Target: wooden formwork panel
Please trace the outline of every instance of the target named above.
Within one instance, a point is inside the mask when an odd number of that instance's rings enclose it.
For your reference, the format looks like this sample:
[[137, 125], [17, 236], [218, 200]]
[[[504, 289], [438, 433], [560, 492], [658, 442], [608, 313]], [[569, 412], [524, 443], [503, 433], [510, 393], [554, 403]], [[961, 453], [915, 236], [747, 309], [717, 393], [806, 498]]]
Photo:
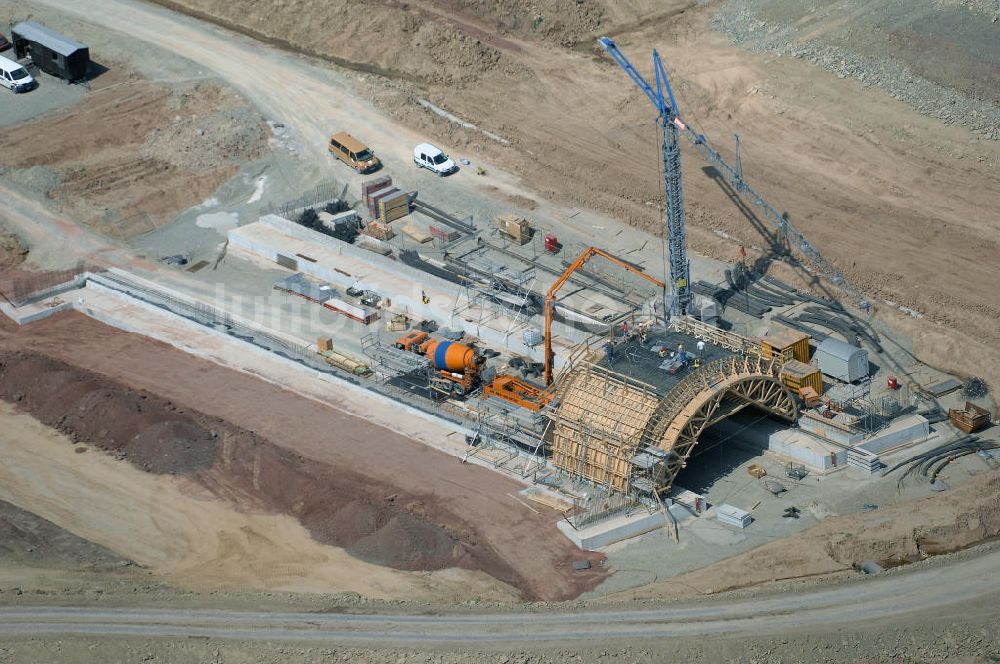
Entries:
[[552, 445], [552, 461], [555, 466], [572, 474], [621, 491], [627, 491], [630, 474], [629, 460], [634, 456], [642, 432], [659, 402], [654, 395], [602, 372], [594, 372], [586, 365], [571, 374], [564, 383], [559, 395], [560, 405], [554, 416], [555, 424]]

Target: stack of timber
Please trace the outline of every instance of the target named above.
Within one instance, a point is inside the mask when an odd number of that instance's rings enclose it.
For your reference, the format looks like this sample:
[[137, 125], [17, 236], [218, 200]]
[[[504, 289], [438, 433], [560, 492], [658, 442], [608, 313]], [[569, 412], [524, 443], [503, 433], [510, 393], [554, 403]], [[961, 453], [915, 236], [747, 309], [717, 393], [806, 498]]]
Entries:
[[373, 372], [369, 366], [333, 349], [332, 339], [325, 337], [320, 337], [317, 343], [317, 353], [324, 357], [325, 361], [332, 366], [334, 366], [358, 376], [370, 376]]
[[361, 185], [361, 198], [364, 202], [366, 206], [370, 206], [370, 199], [373, 194], [379, 191], [387, 189], [392, 187], [392, 180], [390, 176], [384, 176], [377, 178], [363, 181]]
[[387, 224], [410, 213], [410, 205], [411, 197], [408, 192], [397, 191], [378, 198], [377, 203], [378, 218], [382, 223]]
[[395, 234], [389, 225], [374, 220], [373, 222], [369, 223], [364, 232], [364, 234], [382, 241], [387, 241], [393, 238]]
[[380, 208], [379, 204], [380, 200], [389, 196], [394, 196], [402, 192], [396, 187], [388, 187], [383, 189], [376, 191], [369, 195], [367, 203], [369, 215], [373, 219], [380, 219]]

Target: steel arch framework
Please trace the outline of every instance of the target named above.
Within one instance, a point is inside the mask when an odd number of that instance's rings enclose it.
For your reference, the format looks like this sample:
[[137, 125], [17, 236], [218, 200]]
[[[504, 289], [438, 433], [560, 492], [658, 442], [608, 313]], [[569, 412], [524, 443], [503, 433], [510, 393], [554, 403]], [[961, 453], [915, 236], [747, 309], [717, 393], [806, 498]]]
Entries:
[[[757, 352], [722, 358], [704, 366], [678, 383], [665, 399], [660, 399], [642, 386], [585, 360], [580, 361], [563, 377], [558, 408], [549, 416], [553, 419], [552, 459], [555, 466], [572, 475], [623, 493], [642, 490], [663, 494], [670, 489], [676, 476], [685, 466], [700, 436], [706, 428], [750, 406], [791, 422], [798, 418], [797, 402], [780, 378], [781, 358], [764, 358]], [[645, 452], [653, 452], [664, 460], [642, 471], [633, 462]]]
[[706, 389], [696, 395], [670, 422], [660, 437], [657, 447], [669, 453], [661, 476], [657, 480], [658, 491], [662, 493], [668, 490], [679, 472], [685, 467], [690, 456], [705, 429], [748, 407], [754, 406], [767, 413], [792, 422], [796, 421], [798, 413], [797, 403], [788, 389], [775, 375], [762, 374], [743, 374], [732, 376], [722, 384]]

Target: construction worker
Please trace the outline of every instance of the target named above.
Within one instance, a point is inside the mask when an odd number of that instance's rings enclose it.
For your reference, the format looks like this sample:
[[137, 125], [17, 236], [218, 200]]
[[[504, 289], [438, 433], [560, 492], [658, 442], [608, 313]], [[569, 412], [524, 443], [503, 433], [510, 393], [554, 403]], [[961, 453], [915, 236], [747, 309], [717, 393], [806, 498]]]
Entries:
[[421, 294], [422, 303], [426, 305], [430, 303], [430, 299], [426, 294], [424, 290], [423, 291], [422, 289]]

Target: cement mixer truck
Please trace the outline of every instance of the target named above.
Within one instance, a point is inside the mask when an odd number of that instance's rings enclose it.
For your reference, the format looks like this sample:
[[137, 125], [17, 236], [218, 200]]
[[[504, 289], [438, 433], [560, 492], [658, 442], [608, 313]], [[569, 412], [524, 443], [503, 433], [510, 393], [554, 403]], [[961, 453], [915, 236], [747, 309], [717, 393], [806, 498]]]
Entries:
[[447, 382], [452, 393], [461, 396], [471, 391], [479, 382], [485, 358], [474, 348], [465, 344], [446, 340], [435, 340], [424, 332], [415, 331], [399, 338], [394, 345], [400, 349], [409, 351], [427, 357], [436, 373], [436, 377]]

